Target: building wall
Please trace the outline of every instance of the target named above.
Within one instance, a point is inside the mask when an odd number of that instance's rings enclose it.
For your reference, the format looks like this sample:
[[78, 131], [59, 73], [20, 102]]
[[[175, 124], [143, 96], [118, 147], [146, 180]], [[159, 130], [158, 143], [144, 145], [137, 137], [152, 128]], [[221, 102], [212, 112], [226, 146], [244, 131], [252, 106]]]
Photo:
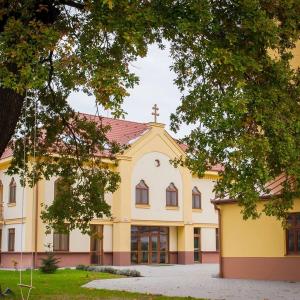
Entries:
[[214, 228], [201, 228], [201, 250], [205, 252], [208, 251], [216, 251], [216, 229]]
[[[22, 214], [22, 199], [24, 199], [24, 204], [23, 217], [26, 217], [26, 210], [25, 206], [27, 202], [27, 194], [25, 189], [23, 194], [23, 188], [20, 183], [20, 179], [19, 175], [9, 176], [5, 174], [6, 169], [0, 171], [0, 180], [2, 181], [3, 187], [3, 196], [4, 214], [4, 218], [7, 219], [12, 219], [21, 218]], [[9, 204], [9, 186], [12, 178], [14, 178], [16, 183], [16, 204]]]
[[207, 179], [201, 179], [193, 177], [192, 182], [192, 187], [196, 186], [201, 193], [201, 210], [193, 210], [192, 215], [193, 224], [194, 223], [202, 223], [217, 224], [218, 222], [218, 216], [217, 212], [211, 202], [211, 200], [215, 198], [215, 196], [213, 190], [215, 183], [215, 179], [211, 178]]
[[[118, 157], [118, 164], [115, 170], [120, 173], [122, 179], [119, 189], [113, 194], [106, 194], [106, 202], [112, 206], [112, 219], [96, 219], [91, 222], [95, 224], [103, 224], [103, 242], [104, 264], [126, 265], [130, 264], [130, 230], [132, 225], [147, 226], [169, 226], [169, 247], [171, 263], [193, 263], [193, 227], [201, 227], [202, 233], [202, 251], [207, 252], [215, 252], [215, 230], [217, 226], [217, 215], [210, 201], [213, 196], [212, 190], [216, 177], [216, 173], [202, 179], [193, 178], [191, 174], [186, 168], [181, 167], [175, 168], [169, 161], [185, 154], [173, 139], [165, 131], [162, 124], [154, 123], [149, 131], [133, 143], [131, 147]], [[26, 215], [24, 227], [24, 244], [23, 251], [28, 254], [28, 266], [32, 265], [31, 254], [34, 250], [35, 232], [34, 194], [38, 196], [38, 215], [41, 211], [41, 204], [50, 205], [54, 199], [54, 185], [56, 178], [52, 178], [47, 181], [43, 180], [39, 182], [37, 191], [27, 188], [24, 194], [26, 198]], [[70, 266], [78, 263], [76, 259], [89, 262], [90, 240], [89, 235], [82, 235], [77, 229], [70, 233], [69, 253], [60, 253], [62, 265]], [[19, 229], [21, 221], [20, 200], [22, 190], [18, 185], [17, 177], [17, 203], [15, 207], [4, 206], [5, 216], [3, 231], [3, 252], [7, 247], [7, 226], [13, 226]], [[40, 258], [48, 250], [47, 245], [53, 245], [53, 233], [45, 234], [46, 227], [39, 218], [37, 228], [37, 254]], [[148, 207], [137, 207], [135, 203], [135, 187], [142, 178], [150, 188], [150, 202]], [[166, 207], [166, 189], [172, 181], [178, 189], [178, 207], [170, 209]], [[202, 209], [192, 212], [192, 188], [196, 185], [202, 194]], [[4, 201], [8, 199], [8, 187], [10, 180], [1, 170], [0, 175], [3, 179], [4, 193]], [[11, 253], [6, 254], [2, 253], [3, 265], [11, 266]], [[20, 230], [16, 229], [16, 250], [21, 249], [17, 244], [20, 240]], [[160, 160], [160, 166], [156, 168], [155, 159]], [[4, 164], [0, 163], [0, 167]]]
[[[24, 249], [26, 239], [26, 235], [25, 226], [20, 224], [12, 224], [8, 225], [4, 225], [2, 229], [2, 251], [6, 252], [7, 250], [8, 252], [8, 233], [9, 229], [14, 228], [15, 230], [15, 252], [19, 252]], [[20, 246], [22, 245], [21, 241], [23, 241], [23, 248]], [[22, 230], [23, 232], [23, 238], [22, 235]]]
[[[223, 270], [223, 276], [229, 278], [246, 278], [276, 280], [300, 280], [300, 256], [294, 256], [286, 255], [286, 240], [285, 231], [282, 227], [280, 222], [273, 217], [269, 217], [263, 214], [258, 220], [242, 220], [241, 209], [237, 204], [225, 204], [220, 206], [221, 212], [221, 251]], [[300, 199], [297, 199], [291, 212], [300, 212]], [[259, 203], [258, 208], [261, 211], [263, 207], [263, 203]]]
[[[181, 174], [178, 169], [173, 167], [170, 163], [170, 157], [162, 153], [156, 152], [151, 152], [142, 156], [135, 164], [133, 169], [131, 185], [131, 218], [137, 220], [150, 220], [173, 221], [183, 221], [183, 191]], [[135, 187], [143, 179], [149, 188], [149, 207], [142, 206], [140, 207], [135, 203]], [[174, 183], [178, 191], [178, 207], [171, 210], [166, 207], [166, 189], [171, 183]], [[155, 160], [159, 160], [160, 166], [156, 167]]]

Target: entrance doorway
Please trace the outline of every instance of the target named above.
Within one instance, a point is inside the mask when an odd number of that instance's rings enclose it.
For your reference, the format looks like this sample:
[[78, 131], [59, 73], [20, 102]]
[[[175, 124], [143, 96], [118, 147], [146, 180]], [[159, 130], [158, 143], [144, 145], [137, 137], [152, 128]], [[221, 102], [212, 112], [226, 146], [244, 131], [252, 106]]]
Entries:
[[131, 226], [131, 262], [134, 264], [163, 264], [168, 263], [168, 248], [169, 232], [168, 227], [144, 226]]
[[94, 264], [99, 265], [103, 264], [103, 225], [91, 225], [91, 228], [92, 234], [90, 238], [90, 258], [91, 264]]

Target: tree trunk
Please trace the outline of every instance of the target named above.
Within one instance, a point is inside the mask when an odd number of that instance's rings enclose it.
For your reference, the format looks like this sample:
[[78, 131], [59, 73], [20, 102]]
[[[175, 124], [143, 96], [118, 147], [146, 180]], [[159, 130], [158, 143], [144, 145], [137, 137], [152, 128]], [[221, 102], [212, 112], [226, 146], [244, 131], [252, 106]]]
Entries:
[[0, 158], [5, 150], [15, 131], [15, 129], [21, 113], [24, 100], [24, 96], [21, 95], [10, 89], [0, 87]]

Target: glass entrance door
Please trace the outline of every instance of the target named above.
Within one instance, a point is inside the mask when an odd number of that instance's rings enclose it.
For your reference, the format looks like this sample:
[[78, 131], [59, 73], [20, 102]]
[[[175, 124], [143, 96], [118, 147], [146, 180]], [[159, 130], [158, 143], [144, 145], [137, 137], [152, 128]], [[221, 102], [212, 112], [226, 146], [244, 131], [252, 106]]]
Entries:
[[131, 259], [132, 263], [139, 264], [151, 264], [168, 263], [168, 227], [140, 226], [132, 226], [131, 231]]
[[151, 236], [151, 250], [150, 248], [151, 254], [151, 261], [150, 263], [154, 264], [158, 264], [159, 262], [159, 255], [158, 257], [159, 251], [159, 238], [158, 234], [154, 234], [152, 235]]
[[143, 234], [140, 238], [140, 247], [141, 251], [139, 257], [139, 263], [149, 264], [149, 256], [150, 248], [149, 250], [150, 245], [149, 240], [149, 236], [146, 232], [146, 234]]

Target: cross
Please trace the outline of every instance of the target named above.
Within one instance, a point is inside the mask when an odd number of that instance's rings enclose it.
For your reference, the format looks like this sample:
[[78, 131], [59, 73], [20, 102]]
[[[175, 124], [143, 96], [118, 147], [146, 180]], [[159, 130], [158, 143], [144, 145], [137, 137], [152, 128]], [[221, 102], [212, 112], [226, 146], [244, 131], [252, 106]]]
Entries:
[[156, 103], [152, 108], [153, 111], [152, 114], [154, 117], [154, 122], [157, 123], [157, 116], [159, 116], [159, 112], [158, 114], [159, 109]]

